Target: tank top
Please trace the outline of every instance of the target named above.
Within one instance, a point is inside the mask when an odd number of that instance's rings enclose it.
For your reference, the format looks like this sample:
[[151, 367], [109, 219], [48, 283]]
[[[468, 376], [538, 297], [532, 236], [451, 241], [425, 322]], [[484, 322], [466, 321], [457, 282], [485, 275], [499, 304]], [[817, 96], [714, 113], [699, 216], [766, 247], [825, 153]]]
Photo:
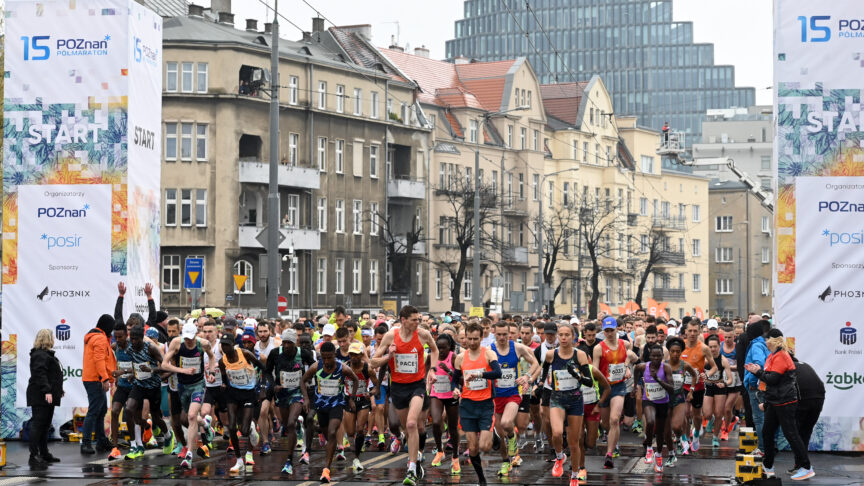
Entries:
[[[702, 343], [700, 342], [693, 347], [684, 349], [681, 355], [681, 359], [689, 364], [697, 371], [697, 376], [704, 372], [704, 355], [702, 349]], [[694, 387], [692, 383], [692, 376], [688, 373], [684, 375], [684, 389], [689, 391], [692, 387], [696, 391], [704, 390], [704, 382], [700, 375], [698, 383]]]
[[594, 368], [592, 364], [589, 364], [589, 374], [592, 380], [592, 386], [581, 385], [581, 389], [583, 400], [583, 405], [590, 405], [598, 402], [600, 395], [599, 390], [599, 386], [596, 380], [593, 375], [593, 370]]
[[203, 357], [204, 353], [198, 338], [196, 338], [194, 347], [190, 349], [185, 345], [185, 340], [181, 340], [178, 353], [178, 366], [182, 368], [198, 368], [197, 372], [191, 375], [187, 375], [182, 373], [177, 373], [178, 384], [187, 385], [195, 384], [204, 379], [203, 373], [204, 367]]
[[[364, 362], [360, 370], [358, 371], [353, 369], [348, 362], [345, 365], [353, 370], [358, 379], [357, 392], [357, 397], [368, 396], [368, 390], [367, 385], [369, 374], [368, 364]], [[351, 396], [351, 388], [346, 382], [345, 391], [346, 395]]]
[[296, 348], [293, 360], [282, 360], [283, 348], [279, 346], [279, 357], [275, 366], [278, 382], [284, 389], [291, 391], [296, 390], [300, 388], [300, 384], [304, 370], [302, 359], [301, 348]]
[[[721, 360], [726, 359], [721, 355], [717, 357], [709, 356], [709, 359], [713, 359], [714, 367], [712, 369], [710, 374], [706, 374], [706, 378], [714, 381], [722, 379], [723, 375], [725, 371], [720, 361]], [[710, 386], [716, 386], [716, 383], [714, 383]]]
[[350, 361], [350, 357], [348, 354], [344, 355], [341, 354], [341, 348], [337, 347], [336, 349], [335, 356], [337, 360], [343, 363], [348, 363], [346, 362]]
[[554, 350], [553, 360], [550, 366], [550, 374], [552, 378], [552, 391], [557, 395], [566, 395], [575, 398], [581, 397], [581, 386], [579, 380], [571, 374], [568, 369], [568, 365], [576, 358], [577, 351], [574, 347], [572, 357], [565, 359], [560, 356], [560, 349]]
[[[553, 351], [556, 347], [548, 344], [548, 342], [544, 340], [540, 346], [539, 359], [539, 363], [544, 363], [546, 354], [550, 351]], [[552, 379], [550, 374], [547, 378], [544, 384], [544, 389], [552, 390]]]
[[[222, 354], [221, 347], [218, 343], [211, 343], [211, 349], [215, 359], [217, 363], [221, 360]], [[206, 383], [206, 387], [210, 388], [215, 387], [221, 387], [222, 383], [222, 376], [220, 372], [215, 373], [215, 374], [213, 383]], [[205, 369], [209, 369], [209, 357], [205, 353], [204, 357]]]
[[[720, 352], [723, 357], [729, 362], [730, 366], [735, 366], [737, 362], [736, 359], [736, 352], [734, 346], [732, 352], [726, 352], [723, 345], [721, 344]], [[741, 385], [741, 381], [740, 376], [737, 372], [737, 370], [733, 370], [730, 368], [733, 380], [732, 387], [737, 387]]]
[[[117, 369], [130, 374], [125, 376], [121, 375], [117, 380], [117, 386], [121, 388], [131, 388], [132, 386], [130, 379], [133, 375], [131, 374], [133, 369], [132, 359], [127, 353], [125, 348], [122, 348], [118, 345], [115, 351], [115, 355], [117, 362]], [[128, 340], [127, 342], [127, 348], [129, 345]]]
[[[142, 349], [136, 351], [129, 342], [125, 351], [131, 360], [133, 371], [133, 377], [132, 382], [136, 387], [149, 389], [156, 388], [161, 386], [161, 377], [152, 371], [160, 364], [153, 359], [149, 353], [149, 349], [150, 343], [145, 340]], [[144, 371], [142, 367], [147, 367], [151, 371]]]
[[[650, 363], [646, 363], [642, 378], [644, 383], [643, 392], [643, 399], [658, 404], [663, 404], [668, 403], [670, 399], [666, 389], [661, 386], [658, 381], [651, 376], [650, 369]], [[662, 361], [656, 375], [660, 381], [665, 381], [665, 367]]]
[[463, 382], [464, 380], [462, 398], [474, 401], [482, 401], [492, 398], [492, 388], [486, 379], [468, 381], [472, 374], [479, 372], [492, 371], [485, 354], [486, 348], [481, 346], [479, 349], [480, 355], [477, 359], [470, 359], [470, 351], [466, 350], [462, 364]]
[[[179, 390], [177, 375], [176, 373], [169, 373], [167, 381], [167, 385], [170, 391], [175, 392]], [[163, 355], [167, 353], [170, 343], [162, 343], [163, 349]]]
[[613, 350], [607, 344], [605, 340], [600, 343], [602, 352], [600, 362], [600, 370], [607, 378], [611, 385], [623, 382], [625, 378], [627, 366], [626, 362], [627, 354], [626, 349], [622, 340], [618, 339], [617, 349]]
[[254, 389], [257, 383], [257, 374], [253, 368], [252, 364], [248, 362], [242, 348], [236, 347], [238, 360], [235, 362], [229, 362], [227, 356], [222, 356], [221, 361], [224, 365], [229, 385], [233, 388], [241, 390], [249, 390]]
[[343, 363], [337, 360], [333, 371], [329, 373], [325, 372], [323, 360], [319, 360], [316, 375], [315, 399], [314, 400], [316, 409], [330, 409], [345, 405]]
[[519, 395], [519, 390], [515, 383], [519, 372], [519, 357], [513, 341], [508, 341], [509, 352], [505, 355], [501, 355], [494, 341], [491, 347], [496, 354], [502, 370], [502, 377], [496, 380], [494, 385], [496, 397], [507, 397]]
[[412, 334], [410, 341], [403, 341], [400, 335], [401, 333], [398, 329], [394, 334], [394, 343], [396, 347], [395, 353], [390, 359], [391, 380], [395, 383], [402, 383], [404, 384], [416, 382], [425, 379], [425, 358], [424, 349], [420, 341], [416, 329]]
[[434, 376], [434, 380], [432, 385], [432, 389], [430, 396], [445, 400], [453, 398], [453, 390], [452, 379], [450, 375], [442, 369], [440, 365], [442, 362], [447, 364], [448, 368], [453, 369], [452, 361], [454, 354], [451, 350], [446, 357], [438, 362]]

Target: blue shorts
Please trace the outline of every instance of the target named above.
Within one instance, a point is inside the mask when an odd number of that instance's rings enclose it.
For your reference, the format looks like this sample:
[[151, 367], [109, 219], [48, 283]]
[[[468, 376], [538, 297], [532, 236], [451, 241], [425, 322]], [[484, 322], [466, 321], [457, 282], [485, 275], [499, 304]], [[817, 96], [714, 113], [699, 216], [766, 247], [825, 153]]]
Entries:
[[564, 409], [566, 416], [584, 416], [584, 410], [583, 399], [580, 391], [578, 394], [556, 392], [553, 391], [550, 397], [550, 408], [555, 408]]
[[275, 393], [275, 405], [279, 408], [288, 408], [295, 403], [303, 403], [303, 397], [300, 389], [299, 388], [291, 390], [283, 388], [276, 392]]
[[200, 381], [192, 384], [181, 384], [183, 383], [178, 384], [181, 406], [183, 411], [187, 411], [191, 403], [196, 403], [200, 404], [203, 403], [205, 394], [205, 380]]
[[379, 394], [375, 398], [375, 405], [385, 405], [389, 387], [385, 385], [381, 385], [379, 388]]
[[491, 429], [493, 423], [494, 411], [494, 400], [490, 398], [486, 400], [476, 401], [463, 398], [460, 403], [459, 410], [460, 424], [464, 432], [476, 432], [487, 431]]
[[599, 403], [599, 408], [609, 408], [612, 398], [620, 396], [623, 397], [628, 394], [626, 387], [626, 383], [622, 381], [622, 382], [612, 385], [611, 384], [610, 393], [608, 397], [605, 401]]

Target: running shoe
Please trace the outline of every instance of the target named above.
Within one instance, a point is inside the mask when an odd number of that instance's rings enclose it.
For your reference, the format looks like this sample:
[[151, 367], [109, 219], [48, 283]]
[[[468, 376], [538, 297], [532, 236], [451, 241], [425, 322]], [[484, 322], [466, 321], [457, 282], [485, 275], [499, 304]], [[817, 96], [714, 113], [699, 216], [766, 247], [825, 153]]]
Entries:
[[674, 467], [677, 462], [677, 456], [674, 454], [670, 454], [667, 458], [664, 464], [665, 467]]
[[416, 463], [416, 472], [418, 479], [423, 479], [425, 475], [425, 471], [420, 463]]
[[187, 452], [180, 465], [181, 468], [191, 469], [192, 468], [192, 464], [193, 456], [191, 452]]
[[613, 458], [617, 458], [620, 457], [620, 450], [618, 446], [616, 446], [613, 451], [612, 456]]
[[443, 451], [437, 451], [431, 463], [432, 468], [433, 467], [437, 467], [441, 466], [442, 462], [446, 455]]
[[555, 462], [552, 469], [551, 473], [553, 477], [561, 477], [563, 473], [563, 467], [564, 459], [562, 458], [556, 458]]
[[417, 460], [417, 464], [419, 464], [423, 463], [424, 459], [424, 455], [422, 451], [418, 451]]
[[577, 473], [574, 471], [575, 472], [571, 472], [570, 482], [570, 486], [579, 486], [579, 479]]
[[324, 468], [321, 475], [320, 480], [321, 483], [329, 483], [330, 481], [330, 469], [328, 468]]
[[701, 444], [699, 443], [701, 442], [699, 437], [697, 436], [699, 435], [694, 435], [691, 446], [692, 451], [697, 453], [699, 449]]
[[788, 475], [792, 476], [793, 475], [800, 469], [800, 467], [796, 465], [797, 466], [794, 466], [790, 469], [786, 471]]
[[146, 424], [142, 435], [143, 441], [146, 445], [153, 437], [153, 433], [152, 428], [150, 424], [150, 420], [148, 418], [147, 424]]
[[506, 462], [502, 462], [501, 466], [498, 472], [498, 476], [504, 477], [505, 476], [509, 476], [510, 471], [512, 468], [512, 466], [509, 461], [504, 461]]
[[177, 457], [183, 459], [187, 454], [189, 452], [187, 447], [185, 446], [183, 446]]
[[336, 459], [338, 461], [342, 461], [346, 460], [346, 455], [345, 457], [344, 449], [339, 449], [337, 450]]
[[355, 458], [352, 463], [352, 466], [354, 473], [358, 473], [363, 472], [364, 468], [362, 464], [359, 459], [360, 458]]
[[712, 440], [712, 447], [715, 448], [719, 448], [720, 446], [719, 439], [715, 436]]
[[461, 466], [458, 458], [453, 458], [451, 461], [451, 475], [457, 475], [461, 474]]
[[662, 455], [658, 454], [655, 459], [654, 469], [655, 473], [662, 473], [663, 471], [663, 464], [664, 466]]
[[171, 454], [176, 445], [176, 441], [173, 432], [169, 430], [168, 432], [169, 436], [165, 439], [163, 448], [162, 452], [166, 455]]
[[309, 452], [307, 451], [301, 455], [300, 460], [299, 459], [300, 464], [308, 465], [310, 462]]
[[587, 472], [586, 468], [582, 467], [584, 468], [580, 468], [577, 474], [577, 478], [578, 480], [583, 482], [587, 481]]
[[539, 438], [534, 441], [534, 452], [537, 453], [541, 453], [543, 452], [544, 444], [543, 440]]
[[254, 458], [252, 451], [247, 451], [245, 455], [245, 461], [244, 461], [247, 466], [253, 466], [255, 465]]
[[283, 474], [292, 475], [293, 473], [293, 467], [290, 460], [287, 460], [281, 471]]
[[815, 476], [815, 473], [812, 468], [806, 469], [802, 467], [795, 474], [791, 476], [791, 479], [797, 481], [806, 480], [811, 478]]
[[249, 439], [252, 447], [257, 447], [260, 442], [261, 438], [253, 421], [250, 428]]
[[264, 443], [261, 448], [260, 453], [263, 456], [271, 454], [272, 450], [271, 445], [268, 443]]
[[212, 417], [209, 415], [207, 415], [204, 420], [204, 430], [205, 442], [209, 443], [212, 442], [214, 435], [214, 431], [212, 427]]
[[409, 470], [407, 473], [405, 478], [402, 483], [405, 486], [416, 486], [418, 481], [417, 474], [413, 471]]
[[607, 453], [605, 458], [604, 465], [604, 469], [612, 469], [614, 468], [614, 464], [612, 454]]
[[500, 448], [502, 440], [497, 431], [497, 430], [493, 429], [492, 450], [496, 451], [500, 450]]
[[304, 441], [301, 434], [298, 433], [297, 441], [296, 443], [295, 450], [302, 450], [304, 446]]
[[143, 448], [133, 445], [130, 449], [128, 453], [124, 456], [124, 460], [133, 460], [143, 456], [144, 450]]
[[233, 446], [229, 443], [226, 449], [226, 454], [231, 454], [233, 455], [235, 451]]
[[197, 452], [198, 456], [204, 458], [208, 458], [210, 457], [209, 448], [207, 445], [202, 445], [198, 447]]
[[177, 458], [181, 458], [185, 456], [185, 452], [184, 451], [185, 447], [180, 442], [176, 442], [174, 447], [171, 452], [172, 455], [175, 455], [179, 457]]
[[390, 453], [395, 455], [396, 454], [400, 451], [401, 447], [401, 443], [399, 439], [399, 438], [394, 437], [391, 443], [390, 448]]
[[364, 447], [366, 447], [371, 446], [372, 440], [372, 436], [367, 434], [364, 439]]
[[775, 477], [775, 473], [774, 468], [768, 468], [763, 466], [763, 472], [766, 478], [771, 478]]
[[150, 439], [147, 443], [146, 441], [145, 447], [151, 449], [153, 449], [159, 447], [159, 444], [156, 437], [152, 435]]
[[351, 442], [347, 437], [343, 437], [342, 445], [343, 449], [350, 449], [351, 443]]
[[723, 428], [721, 431], [719, 439], [723, 441], [729, 440], [728, 439], [728, 435], [729, 433], [728, 428]]
[[388, 448], [387, 447], [386, 441], [383, 435], [384, 434], [380, 434], [378, 439], [377, 446], [378, 451], [384, 451]]
[[[707, 418], [703, 418], [702, 424], [702, 428], [704, 429], [707, 428], [712, 428], [707, 426], [711, 425], [710, 424], [708, 419]], [[713, 421], [714, 420], [710, 421], [713, 422]]]
[[507, 440], [508, 453], [511, 457], [517, 455], [518, 453], [518, 449], [517, 438], [515, 434], [514, 435], [514, 436], [508, 439]]
[[676, 447], [676, 453], [679, 455], [683, 455], [684, 451], [682, 442], [680, 438], [675, 440]]
[[635, 420], [633, 425], [630, 430], [634, 433], [639, 434], [643, 432], [643, 428], [642, 424], [639, 420]]
[[319, 443], [320, 447], [325, 447], [326, 441], [326, 439], [323, 434], [319, 433], [318, 435]]
[[523, 459], [517, 454], [516, 456], [512, 457], [510, 462], [513, 467], [519, 467], [523, 464]]
[[682, 447], [681, 454], [686, 456], [689, 452], [690, 448], [690, 444], [686, 435], [686, 434], [680, 438], [681, 445]]
[[761, 458], [764, 457], [764, 452], [763, 452], [758, 448], [751, 452], [751, 455], [757, 456]]
[[649, 447], [646, 449], [646, 453], [643, 462], [646, 464], [651, 464], [654, 459], [654, 453], [653, 448]]
[[117, 447], [114, 447], [110, 453], [107, 460], [111, 461], [119, 459], [124, 456], [123, 455]]
[[599, 442], [602, 443], [607, 443], [608, 439], [608, 432], [604, 430], [602, 434], [599, 439]]
[[732, 432], [739, 423], [740, 420], [738, 416], [734, 416], [733, 420], [731, 422], [726, 429], [727, 433], [727, 435]]
[[238, 473], [245, 470], [244, 464], [242, 459], [238, 458], [233, 466], [229, 469], [229, 473]]

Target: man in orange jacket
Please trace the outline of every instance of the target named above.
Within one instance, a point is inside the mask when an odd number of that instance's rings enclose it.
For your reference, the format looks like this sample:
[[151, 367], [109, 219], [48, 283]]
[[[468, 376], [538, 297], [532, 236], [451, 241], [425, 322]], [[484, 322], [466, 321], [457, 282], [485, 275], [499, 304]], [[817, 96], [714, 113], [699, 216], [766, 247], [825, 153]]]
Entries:
[[110, 346], [110, 336], [115, 324], [115, 320], [111, 315], [103, 314], [99, 319], [96, 327], [92, 329], [85, 335], [82, 377], [82, 381], [88, 396], [88, 410], [84, 421], [81, 448], [81, 454], [95, 454], [91, 437], [95, 432], [96, 448], [101, 452], [109, 452], [113, 446], [104, 431], [104, 420], [107, 410], [106, 392], [110, 390], [110, 384], [114, 382], [113, 372], [116, 368], [116, 358]]

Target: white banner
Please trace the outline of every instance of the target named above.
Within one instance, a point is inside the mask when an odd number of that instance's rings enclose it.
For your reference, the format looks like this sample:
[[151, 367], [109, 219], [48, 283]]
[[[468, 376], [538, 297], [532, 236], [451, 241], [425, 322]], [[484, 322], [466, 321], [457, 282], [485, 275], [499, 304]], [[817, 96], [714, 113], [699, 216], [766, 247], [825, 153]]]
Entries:
[[[65, 372], [63, 407], [87, 406], [87, 399], [81, 382], [84, 336], [104, 313], [113, 314], [117, 282], [127, 283], [124, 317], [137, 310], [146, 316], [145, 282], [153, 282], [158, 303], [159, 257], [161, 118], [161, 17], [131, 0], [6, 0], [6, 10], [3, 169], [3, 305], [4, 337], [17, 341], [17, 364], [14, 384], [3, 371], [3, 435], [18, 425], [6, 411], [25, 405], [29, 371], [29, 352], [38, 329], [48, 328], [54, 333], [57, 355]], [[4, 363], [13, 350], [4, 345]]]
[[864, 419], [859, 404], [864, 403], [864, 339], [859, 339], [859, 329], [864, 330], [864, 260], [861, 256], [864, 243], [864, 113], [862, 98], [864, 91], [864, 28], [859, 2], [814, 2], [807, 0], [775, 0], [774, 94], [776, 123], [775, 156], [779, 189], [776, 205], [775, 322], [783, 331], [799, 359], [812, 365], [825, 384], [826, 398], [821, 418], [809, 446], [816, 450], [864, 450]]

